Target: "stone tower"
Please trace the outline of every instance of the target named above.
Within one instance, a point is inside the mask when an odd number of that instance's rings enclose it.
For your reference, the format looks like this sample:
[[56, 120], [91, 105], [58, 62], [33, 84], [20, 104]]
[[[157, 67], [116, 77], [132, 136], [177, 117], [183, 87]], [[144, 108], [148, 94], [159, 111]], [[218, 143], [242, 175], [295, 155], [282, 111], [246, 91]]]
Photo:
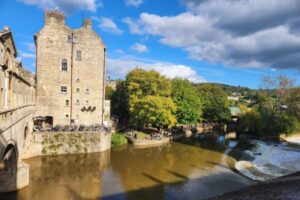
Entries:
[[93, 30], [91, 20], [85, 19], [81, 28], [73, 30], [66, 25], [64, 14], [53, 11], [47, 11], [45, 14], [45, 25], [35, 37], [36, 51], [37, 80], [36, 101], [36, 116], [41, 119], [45, 120], [46, 124], [57, 125], [68, 125], [72, 123], [86, 125], [99, 124], [103, 123], [104, 90], [105, 62], [105, 46], [102, 40]]

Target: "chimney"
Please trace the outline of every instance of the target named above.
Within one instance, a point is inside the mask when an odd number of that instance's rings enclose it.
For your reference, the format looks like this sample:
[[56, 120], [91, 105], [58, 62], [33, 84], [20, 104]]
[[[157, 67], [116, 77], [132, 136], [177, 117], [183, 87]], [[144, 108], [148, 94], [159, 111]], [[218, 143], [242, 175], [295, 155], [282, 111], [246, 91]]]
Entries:
[[92, 20], [90, 19], [84, 19], [84, 20], [83, 24], [84, 28], [88, 29], [92, 29]]
[[65, 24], [65, 16], [64, 14], [57, 11], [46, 11], [45, 16], [45, 25], [58, 24], [66, 25]]

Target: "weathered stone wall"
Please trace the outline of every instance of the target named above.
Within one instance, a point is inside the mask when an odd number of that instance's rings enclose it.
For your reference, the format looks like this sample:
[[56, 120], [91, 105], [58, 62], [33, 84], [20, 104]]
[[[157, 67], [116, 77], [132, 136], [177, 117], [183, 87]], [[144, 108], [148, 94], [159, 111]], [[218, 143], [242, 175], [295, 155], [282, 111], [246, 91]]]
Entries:
[[33, 134], [32, 141], [30, 141], [30, 147], [23, 156], [23, 158], [28, 158], [41, 155], [53, 155], [68, 154], [87, 153], [102, 152], [110, 149], [111, 143], [111, 133], [87, 132], [38, 132]]
[[[65, 15], [52, 11], [48, 11], [45, 17], [45, 25], [36, 36], [37, 58], [37, 96], [36, 100], [37, 110], [36, 116], [53, 116], [53, 125], [69, 125], [72, 118], [77, 124], [91, 125], [92, 124], [103, 124], [103, 119], [104, 83], [105, 45], [101, 39], [92, 29], [91, 21], [85, 19], [83, 27], [73, 30], [68, 27], [65, 23]], [[63, 59], [67, 60], [67, 70], [65, 71], [61, 68]], [[67, 92], [61, 92], [61, 86], [67, 86]], [[80, 52], [80, 58], [77, 56]]]

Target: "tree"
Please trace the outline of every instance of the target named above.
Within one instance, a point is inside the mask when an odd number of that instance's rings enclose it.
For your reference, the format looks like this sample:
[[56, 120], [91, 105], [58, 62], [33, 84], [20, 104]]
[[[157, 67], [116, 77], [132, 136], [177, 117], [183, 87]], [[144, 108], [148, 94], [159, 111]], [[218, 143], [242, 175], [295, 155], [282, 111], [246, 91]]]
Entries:
[[172, 93], [171, 95], [173, 100], [177, 107], [177, 109], [175, 113], [176, 117], [178, 123], [183, 124], [194, 124], [200, 122], [202, 118], [202, 104], [201, 100], [197, 94], [195, 89], [189, 81], [182, 79], [176, 78], [172, 80]]
[[114, 89], [110, 86], [105, 86], [105, 98], [106, 100], [110, 100], [112, 95], [114, 91]]
[[174, 115], [173, 114], [176, 110], [176, 106], [172, 100], [172, 99], [168, 97], [152, 96], [145, 96], [133, 104], [130, 110], [131, 115], [136, 117], [136, 119], [139, 123], [140, 125], [148, 127], [154, 127], [160, 130], [161, 128], [168, 127], [168, 128], [172, 126], [176, 123], [176, 119]]
[[287, 112], [290, 116], [294, 116], [295, 117], [300, 121], [300, 87], [298, 87], [290, 90], [290, 94], [287, 100]]
[[226, 93], [218, 86], [216, 85], [204, 84], [206, 85], [198, 85], [197, 88], [198, 94], [202, 100], [203, 104], [203, 118], [208, 121], [226, 121], [231, 119], [231, 116], [229, 108], [229, 102], [228, 102]]
[[113, 116], [119, 119], [120, 122], [123, 123], [121, 122], [127, 123], [129, 118], [129, 98], [128, 94], [127, 85], [126, 81], [119, 81], [116, 86], [116, 90], [114, 91], [113, 92], [111, 96], [111, 110], [112, 116]]
[[174, 107], [172, 99], [170, 98], [172, 85], [171, 86], [171, 81], [154, 70], [148, 71], [140, 69], [135, 69], [128, 73], [126, 78], [126, 82], [128, 99], [129, 117], [131, 125], [135, 125], [137, 116], [140, 125], [147, 126], [153, 126], [157, 128], [168, 127], [175, 124], [176, 120], [174, 114], [175, 107]]
[[[277, 137], [282, 133], [291, 133], [295, 131], [298, 123], [297, 116], [298, 111], [297, 110], [299, 103], [300, 97], [298, 93], [297, 88], [293, 88], [293, 80], [285, 76], [279, 75], [281, 76], [274, 77], [266, 76], [262, 78], [262, 88], [257, 94], [255, 99], [256, 103], [253, 107], [253, 110], [249, 113], [242, 115], [239, 121], [239, 131], [261, 136], [266, 135], [270, 136]], [[258, 113], [260, 117], [255, 119], [253, 113]], [[249, 126], [245, 126], [246, 123]]]

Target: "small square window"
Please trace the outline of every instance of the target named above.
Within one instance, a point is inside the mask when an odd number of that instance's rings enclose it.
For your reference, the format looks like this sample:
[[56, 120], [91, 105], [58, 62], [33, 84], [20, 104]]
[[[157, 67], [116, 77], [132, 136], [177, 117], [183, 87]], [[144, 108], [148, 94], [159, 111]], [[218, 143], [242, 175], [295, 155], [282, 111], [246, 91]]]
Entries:
[[80, 88], [76, 88], [76, 92], [79, 93], [80, 92]]
[[89, 104], [89, 100], [85, 100], [85, 103], [88, 104]]
[[69, 106], [69, 100], [66, 100], [65, 102], [66, 106]]
[[86, 88], [85, 93], [88, 94], [89, 94], [90, 90], [89, 92], [89, 88]]
[[69, 118], [69, 115], [67, 114], [64, 116], [67, 118]]
[[67, 41], [70, 42], [74, 41], [73, 40], [72, 35], [68, 35], [67, 37]]
[[76, 82], [80, 82], [80, 78], [78, 78], [80, 77], [76, 78]]
[[81, 51], [77, 50], [76, 53], [76, 60], [81, 60]]
[[80, 100], [78, 98], [76, 101], [76, 105], [80, 105]]
[[67, 86], [61, 86], [60, 91], [63, 93], [67, 93]]

